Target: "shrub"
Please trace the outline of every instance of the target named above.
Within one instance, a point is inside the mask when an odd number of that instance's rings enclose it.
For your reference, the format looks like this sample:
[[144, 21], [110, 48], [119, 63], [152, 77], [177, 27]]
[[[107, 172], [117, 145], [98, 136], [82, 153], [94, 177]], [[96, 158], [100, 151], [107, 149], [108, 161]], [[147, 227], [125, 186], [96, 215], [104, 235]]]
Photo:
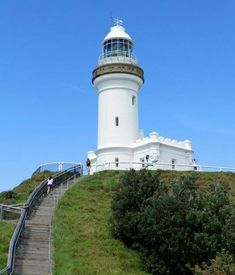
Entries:
[[144, 205], [149, 197], [153, 196], [157, 189], [163, 188], [162, 193], [165, 187], [161, 185], [158, 176], [153, 176], [153, 174], [146, 170], [142, 170], [138, 173], [132, 169], [130, 172], [124, 174], [120, 179], [118, 190], [114, 199], [112, 203], [112, 207], [113, 215], [111, 219], [111, 225], [114, 236], [118, 238], [128, 245], [132, 245], [138, 242], [138, 227], [140, 215], [141, 210], [144, 208]]
[[167, 186], [160, 181], [159, 173], [153, 173], [143, 170], [138, 172], [131, 171], [122, 177], [117, 193], [112, 204], [112, 217], [111, 222], [114, 236], [120, 239], [127, 245], [139, 250], [148, 271], [152, 272], [152, 274], [192, 274], [192, 267], [203, 262], [207, 263], [216, 256], [216, 253], [224, 249], [234, 256], [235, 250], [235, 237], [234, 233], [235, 219], [235, 209], [231, 204], [226, 189], [223, 185], [219, 184], [212, 185], [206, 190], [201, 191], [196, 184], [196, 174], [193, 173], [181, 176], [179, 180]]

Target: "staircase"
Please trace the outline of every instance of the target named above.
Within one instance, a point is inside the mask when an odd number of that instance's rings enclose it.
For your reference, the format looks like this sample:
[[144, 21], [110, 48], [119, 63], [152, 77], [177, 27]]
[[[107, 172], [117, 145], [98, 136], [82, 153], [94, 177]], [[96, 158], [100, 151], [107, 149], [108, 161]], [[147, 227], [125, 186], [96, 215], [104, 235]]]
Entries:
[[53, 215], [53, 211], [56, 204], [58, 200], [70, 186], [74, 184], [77, 179], [73, 178], [64, 183], [52, 190], [50, 194], [43, 196], [39, 204], [35, 207], [30, 216], [28, 220], [26, 220], [25, 227], [24, 231], [20, 239], [18, 248], [16, 256], [14, 275], [45, 275], [52, 274], [53, 267], [52, 254], [52, 245], [51, 226]]

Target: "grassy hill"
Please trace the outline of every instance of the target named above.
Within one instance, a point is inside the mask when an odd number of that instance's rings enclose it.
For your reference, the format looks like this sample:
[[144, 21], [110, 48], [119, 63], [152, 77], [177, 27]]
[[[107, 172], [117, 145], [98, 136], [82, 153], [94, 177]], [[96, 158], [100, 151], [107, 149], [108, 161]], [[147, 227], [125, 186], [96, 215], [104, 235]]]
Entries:
[[128, 249], [119, 241], [112, 238], [109, 231], [108, 220], [110, 216], [110, 207], [112, 196], [121, 173], [122, 172], [107, 171], [86, 178], [67, 191], [65, 195], [60, 201], [56, 210], [53, 225], [55, 265], [55, 274], [59, 275], [66, 274], [131, 274], [136, 275], [147, 274], [142, 270], [138, 256], [134, 251]]
[[[120, 242], [112, 238], [109, 230], [109, 226], [108, 222], [111, 212], [110, 208], [112, 197], [115, 191], [119, 178], [124, 172], [114, 171], [106, 171], [90, 176], [79, 182], [66, 193], [59, 203], [55, 213], [54, 224], [53, 222], [55, 269], [55, 274], [59, 275], [66, 274], [146, 274], [142, 268], [138, 257], [135, 252], [128, 249]], [[231, 173], [204, 173], [197, 172], [198, 177], [197, 181], [201, 188], [205, 188], [213, 183], [224, 182], [230, 188], [231, 194], [235, 195], [235, 174]], [[186, 172], [168, 171], [161, 171], [161, 180], [169, 184]]]
[[[106, 171], [85, 178], [81, 180], [67, 192], [60, 201], [56, 210], [53, 225], [55, 269], [55, 274], [59, 275], [64, 274], [148, 274], [143, 271], [137, 254], [133, 251], [128, 249], [120, 242], [112, 238], [109, 229], [108, 221], [111, 213], [110, 207], [113, 195], [116, 189], [119, 178], [125, 172], [115, 171]], [[12, 190], [0, 193], [0, 203], [9, 204], [23, 203], [37, 185], [51, 174], [50, 172], [44, 172], [24, 181], [18, 186]], [[223, 173], [197, 172], [198, 177], [197, 181], [201, 188], [206, 188], [210, 183], [223, 182], [227, 184], [235, 202], [235, 174], [231, 173]], [[14, 229], [14, 225], [8, 222], [0, 222], [0, 269], [5, 265], [9, 242]], [[161, 180], [167, 184], [169, 184], [186, 172], [168, 171], [161, 171]]]
[[47, 178], [53, 173], [49, 171], [45, 171], [43, 172], [35, 175], [30, 178], [25, 180], [16, 187], [11, 190], [5, 191], [0, 193], [0, 203], [9, 205], [13, 204], [24, 203], [26, 202], [28, 197], [39, 183], [40, 183]]

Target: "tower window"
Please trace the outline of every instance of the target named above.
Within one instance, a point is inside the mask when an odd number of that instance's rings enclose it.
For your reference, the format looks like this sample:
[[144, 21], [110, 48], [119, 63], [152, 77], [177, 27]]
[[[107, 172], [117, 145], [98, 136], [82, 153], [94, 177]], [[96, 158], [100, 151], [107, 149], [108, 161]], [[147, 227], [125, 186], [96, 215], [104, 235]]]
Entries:
[[135, 105], [136, 101], [136, 96], [132, 96], [132, 105]]
[[115, 159], [115, 166], [118, 167], [119, 165], [119, 158], [117, 156]]
[[115, 125], [118, 126], [119, 126], [119, 117], [115, 117]]
[[175, 167], [176, 159], [172, 159], [171, 164], [172, 162], [172, 170], [175, 170]]

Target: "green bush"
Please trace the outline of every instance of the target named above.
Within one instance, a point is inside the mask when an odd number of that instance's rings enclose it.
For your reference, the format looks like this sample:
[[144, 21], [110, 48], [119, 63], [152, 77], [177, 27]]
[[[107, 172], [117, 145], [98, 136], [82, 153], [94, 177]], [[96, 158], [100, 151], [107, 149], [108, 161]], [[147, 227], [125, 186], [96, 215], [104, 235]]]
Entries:
[[211, 185], [207, 190], [200, 190], [196, 183], [196, 173], [188, 173], [182, 176], [173, 183], [167, 185], [162, 183], [160, 179], [160, 173], [153, 173], [143, 170], [138, 172], [131, 171], [123, 176], [120, 182], [117, 193], [113, 200], [112, 207], [112, 216], [111, 223], [114, 236], [120, 239], [127, 245], [139, 250], [148, 271], [154, 274], [192, 274], [191, 268], [203, 262], [207, 263], [216, 256], [216, 253], [224, 249], [234, 256], [235, 252], [235, 236], [234, 232], [235, 224], [235, 210], [230, 201], [226, 188], [220, 184]]
[[160, 184], [159, 177], [154, 175], [146, 170], [142, 170], [139, 172], [132, 170], [130, 172], [126, 173], [121, 177], [117, 193], [112, 203], [112, 207], [113, 215], [111, 219], [111, 225], [113, 233], [117, 238], [121, 239], [124, 243], [128, 245], [132, 245], [138, 243], [138, 226], [140, 217], [140, 213], [149, 197], [153, 196], [153, 195], [157, 189], [162, 189], [161, 192], [167, 189], [162, 185]]

